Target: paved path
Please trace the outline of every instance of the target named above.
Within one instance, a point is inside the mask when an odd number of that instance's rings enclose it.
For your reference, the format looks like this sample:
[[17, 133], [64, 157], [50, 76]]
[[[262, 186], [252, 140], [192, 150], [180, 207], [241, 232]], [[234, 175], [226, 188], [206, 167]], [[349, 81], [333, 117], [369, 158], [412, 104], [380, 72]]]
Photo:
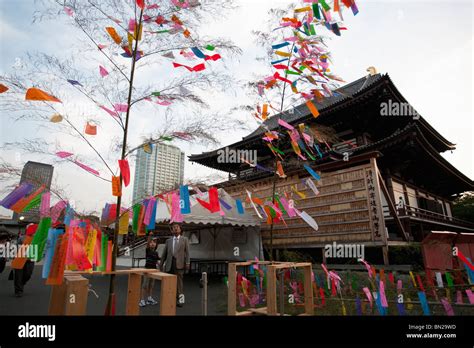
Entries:
[[[15, 298], [13, 288], [13, 282], [7, 280], [10, 269], [9, 264], [0, 276], [0, 315], [47, 315], [51, 288], [45, 284], [45, 280], [41, 278], [42, 264], [35, 266], [32, 278], [26, 285], [23, 297]], [[201, 315], [201, 289], [199, 285], [200, 275], [185, 275], [184, 281], [185, 303], [184, 307], [177, 309], [177, 315]], [[210, 277], [208, 288], [208, 315], [226, 315], [227, 290], [222, 277]], [[87, 315], [104, 315], [108, 291], [109, 277], [97, 277], [88, 277], [93, 288], [100, 298], [95, 297], [93, 293], [89, 291]], [[117, 292], [116, 315], [125, 315], [125, 306], [128, 276], [117, 276], [116, 286]], [[154, 306], [148, 306], [141, 309], [141, 315], [159, 315], [159, 305]], [[155, 284], [154, 298], [159, 301], [159, 283], [158, 280]]]

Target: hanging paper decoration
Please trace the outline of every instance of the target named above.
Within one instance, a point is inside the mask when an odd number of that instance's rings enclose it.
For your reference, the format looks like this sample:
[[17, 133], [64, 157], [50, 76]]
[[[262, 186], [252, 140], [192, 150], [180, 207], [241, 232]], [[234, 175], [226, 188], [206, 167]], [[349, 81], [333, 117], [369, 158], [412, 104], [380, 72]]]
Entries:
[[10, 89], [6, 86], [2, 84], [0, 84], [0, 94], [5, 92], [9, 90]]
[[75, 80], [67, 79], [67, 82], [74, 86], [77, 85], [82, 86], [80, 87], [84, 87], [81, 83]]
[[120, 181], [120, 177], [116, 176], [112, 176], [111, 185], [112, 183], [112, 195], [116, 197], [118, 197], [122, 196], [121, 186]]
[[103, 66], [99, 65], [99, 71], [101, 76], [104, 77], [108, 75], [109, 74], [108, 72]]
[[319, 181], [320, 179], [321, 181], [321, 178], [309, 165], [305, 164], [304, 167], [313, 178]]
[[74, 163], [83, 169], [97, 176], [100, 176], [100, 173], [96, 170], [84, 164], [83, 164], [76, 160], [74, 160], [73, 163]]
[[313, 101], [308, 100], [307, 102], [306, 100], [306, 105], [311, 113], [314, 117], [315, 118], [317, 118], [319, 116], [319, 112], [316, 107], [312, 102]]
[[85, 128], [85, 134], [92, 135], [97, 135], [97, 126], [88, 122], [87, 121]]
[[53, 223], [56, 223], [61, 213], [67, 205], [67, 201], [62, 200], [62, 201], [57, 202], [51, 209], [51, 218]]
[[73, 153], [62, 151], [58, 151], [60, 152], [56, 152], [56, 155], [61, 158], [63, 159], [69, 157], [73, 155]]
[[118, 160], [119, 165], [121, 174], [125, 186], [126, 188], [129, 184], [130, 182], [130, 170], [128, 161], [125, 159], [123, 160]]
[[63, 116], [59, 114], [55, 114], [51, 116], [50, 121], [50, 122], [57, 123], [61, 122], [63, 120]]
[[129, 212], [127, 211], [120, 216], [119, 221], [119, 234], [121, 235], [125, 235], [128, 233], [129, 219]]
[[42, 278], [46, 280], [49, 276], [50, 271], [56, 246], [56, 241], [57, 243], [58, 236], [65, 232], [63, 231], [65, 230], [55, 229], [49, 229], [46, 244], [45, 251], [45, 255], [42, 272]]
[[139, 8], [141, 8], [141, 10], [144, 10], [145, 8], [145, 0], [136, 0], [136, 3]]
[[26, 93], [25, 98], [25, 100], [38, 101], [44, 101], [57, 102], [62, 103], [59, 99], [37, 88], [29, 88]]
[[116, 30], [112, 27], [107, 27], [106, 30], [111, 37], [114, 41], [116, 44], [120, 45], [122, 41], [121, 37], [117, 34]]
[[34, 235], [29, 249], [33, 247], [36, 251], [36, 255], [32, 255], [32, 260], [36, 262], [42, 260], [43, 256], [44, 249], [46, 245], [46, 240], [48, 235], [48, 231], [51, 226], [52, 221], [50, 217], [46, 217], [41, 219], [36, 232]]
[[33, 185], [32, 185], [28, 183], [22, 183], [21, 185], [16, 188], [1, 201], [0, 200], [0, 205], [9, 210], [11, 206], [12, 206], [22, 198], [28, 195], [33, 189]]
[[180, 202], [179, 197], [177, 193], [173, 192], [171, 195], [171, 216], [170, 221], [173, 222], [181, 222], [183, 221], [183, 217], [181, 213]]
[[128, 110], [128, 105], [126, 104], [116, 104], [115, 103], [114, 108], [117, 112], [127, 112]]
[[175, 68], [179, 67], [183, 67], [187, 69], [188, 71], [193, 72], [199, 72], [205, 70], [205, 68], [206, 68], [204, 63], [199, 64], [193, 67], [190, 67], [185, 65], [179, 64], [174, 62], [173, 65]]
[[111, 110], [104, 106], [100, 105], [98, 106], [105, 111], [110, 115], [119, 119], [120, 119], [119, 115], [115, 112]]
[[419, 290], [418, 295], [423, 312], [423, 313], [425, 316], [429, 316], [430, 315], [430, 311], [428, 305], [425, 292], [420, 291]]
[[195, 199], [201, 204], [201, 205], [212, 213], [218, 212], [220, 211], [220, 207], [217, 188], [213, 187], [211, 187], [208, 192], [209, 200], [209, 202], [206, 202], [198, 198]]
[[295, 211], [298, 215], [301, 218], [316, 231], [318, 231], [319, 228], [318, 225], [314, 219], [304, 211], [300, 212], [299, 210], [295, 209]]
[[41, 218], [46, 217], [50, 215], [50, 202], [51, 194], [48, 190], [48, 192], [43, 193], [41, 197], [40, 210], [40, 216]]
[[189, 194], [189, 190], [187, 185], [181, 185], [180, 188], [180, 203], [181, 213], [183, 214], [187, 214], [191, 213], [190, 204]]

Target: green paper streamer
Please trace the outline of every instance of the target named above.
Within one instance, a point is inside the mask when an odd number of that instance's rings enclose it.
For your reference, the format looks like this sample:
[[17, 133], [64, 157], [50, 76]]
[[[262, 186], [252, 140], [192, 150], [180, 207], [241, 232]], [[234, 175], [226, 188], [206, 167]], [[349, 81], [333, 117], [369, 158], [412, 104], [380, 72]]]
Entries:
[[282, 213], [287, 214], [287, 213], [284, 207], [281, 202], [279, 197], [278, 194], [275, 194], [275, 199], [279, 207], [282, 212]]
[[209, 45], [206, 46], [205, 49], [210, 51], [214, 51], [215, 50], [215, 46], [209, 44]]
[[316, 35], [316, 33], [314, 25], [311, 24], [310, 27], [310, 31], [311, 35]]
[[313, 9], [313, 13], [315, 17], [319, 20], [321, 19], [321, 17], [319, 7], [317, 3], [313, 3], [312, 7]]
[[324, 1], [326, 0], [319, 0], [319, 4], [320, 2], [322, 6], [325, 11], [328, 11], [332, 8]]
[[132, 228], [134, 233], [137, 234], [138, 228], [138, 223], [140, 211], [141, 206], [139, 205], [141, 204], [135, 204], [133, 207], [133, 217]]
[[270, 146], [271, 149], [279, 154], [284, 155], [284, 152], [281, 150], [271, 145]]
[[301, 73], [290, 71], [292, 70], [285, 70], [285, 73], [289, 75], [301, 75]]
[[171, 141], [174, 139], [172, 137], [164, 136], [160, 138], [166, 141]]
[[37, 195], [39, 196], [34, 197], [23, 210], [22, 212], [26, 212], [35, 207], [40, 205], [41, 201], [41, 199], [42, 195]]
[[[51, 226], [51, 217], [46, 217], [41, 219], [36, 232], [33, 237], [30, 247], [28, 248], [28, 252], [27, 256], [31, 259], [36, 262], [41, 260], [43, 256], [45, 246], [49, 229]], [[36, 246], [37, 250], [36, 259], [31, 256], [29, 252], [31, 248]]]
[[160, 96], [160, 92], [155, 92], [151, 93], [151, 95], [156, 96], [158, 96], [156, 97]]
[[449, 272], [445, 272], [446, 280], [449, 287], [453, 287], [454, 285], [452, 277]]
[[102, 234], [101, 245], [101, 264], [99, 268], [99, 271], [106, 271], [108, 251], [108, 237], [104, 234]]
[[305, 151], [308, 156], [308, 158], [309, 156], [311, 160], [316, 160], [316, 158], [307, 150], [305, 150]]

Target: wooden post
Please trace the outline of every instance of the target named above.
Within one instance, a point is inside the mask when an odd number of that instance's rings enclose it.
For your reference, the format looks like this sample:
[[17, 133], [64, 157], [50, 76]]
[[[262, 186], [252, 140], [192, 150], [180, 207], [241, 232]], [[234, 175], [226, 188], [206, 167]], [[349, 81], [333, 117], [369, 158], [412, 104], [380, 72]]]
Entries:
[[129, 273], [128, 285], [128, 289], [126, 307], [126, 315], [139, 315], [140, 313], [139, 303], [141, 296], [141, 290], [142, 274], [137, 272]]
[[64, 279], [62, 285], [55, 285], [51, 286], [51, 291], [48, 315], [64, 315], [64, 307], [66, 299], [67, 285]]
[[[160, 277], [161, 277], [160, 303], [160, 315], [176, 315], [176, 305], [177, 283], [177, 275], [167, 274], [161, 273]], [[156, 274], [151, 274], [152, 278]]]
[[[270, 264], [267, 268], [268, 272], [267, 277], [267, 314], [270, 315], [277, 315], [277, 306], [276, 283], [277, 280], [276, 275], [276, 266]], [[284, 301], [284, 298], [279, 300]]]
[[312, 286], [312, 265], [309, 263], [308, 265], [304, 266], [304, 287], [305, 309], [305, 314], [309, 315], [313, 315], [314, 313], [313, 291]]
[[88, 288], [89, 280], [79, 275], [65, 275], [62, 285], [56, 285], [52, 286], [48, 314], [51, 315], [85, 315], [87, 307]]
[[382, 247], [383, 259], [384, 265], [389, 265], [388, 247], [388, 245]]
[[88, 288], [89, 280], [81, 276], [75, 276], [66, 279], [67, 286], [65, 308], [64, 315], [86, 315], [88, 294]]
[[227, 304], [228, 310], [227, 309], [228, 315], [232, 315], [232, 316], [236, 315], [236, 266], [238, 266], [234, 263], [229, 263], [228, 268], [228, 306]]

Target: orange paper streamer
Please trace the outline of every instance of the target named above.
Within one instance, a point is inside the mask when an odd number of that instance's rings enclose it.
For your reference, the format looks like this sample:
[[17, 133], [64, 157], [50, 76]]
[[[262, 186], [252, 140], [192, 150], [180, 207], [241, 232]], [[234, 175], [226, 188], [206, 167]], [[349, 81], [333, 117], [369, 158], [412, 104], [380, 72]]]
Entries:
[[113, 196], [118, 197], [122, 196], [122, 194], [120, 182], [120, 177], [116, 176], [112, 176], [112, 192]]
[[9, 88], [6, 86], [2, 84], [0, 84], [0, 93], [4, 93], [4, 92], [8, 91]]
[[308, 100], [306, 103], [307, 106], [310, 111], [315, 118], [317, 118], [319, 116], [319, 112], [316, 107], [312, 102], [313, 101]]
[[114, 41], [117, 44], [121, 44], [122, 40], [120, 36], [117, 34], [116, 30], [112, 27], [106, 27], [106, 30], [111, 37]]
[[61, 101], [55, 97], [37, 88], [29, 88], [26, 93], [25, 98], [25, 100], [47, 101], [56, 102], [60, 102], [61, 104]]
[[[24, 266], [27, 260], [26, 253], [28, 247], [31, 243], [33, 239], [33, 236], [26, 236], [23, 243], [19, 250], [18, 255], [12, 262], [11, 264], [11, 268], [14, 269], [22, 269]], [[26, 257], [20, 257], [24, 255]]]
[[69, 242], [69, 233], [64, 233], [63, 235], [59, 235], [57, 240], [56, 245], [53, 261], [50, 271], [49, 276], [46, 282], [46, 285], [60, 285], [63, 281], [64, 271], [66, 260], [67, 251]]
[[87, 123], [85, 129], [85, 134], [92, 135], [97, 135], [97, 126], [89, 123]]

